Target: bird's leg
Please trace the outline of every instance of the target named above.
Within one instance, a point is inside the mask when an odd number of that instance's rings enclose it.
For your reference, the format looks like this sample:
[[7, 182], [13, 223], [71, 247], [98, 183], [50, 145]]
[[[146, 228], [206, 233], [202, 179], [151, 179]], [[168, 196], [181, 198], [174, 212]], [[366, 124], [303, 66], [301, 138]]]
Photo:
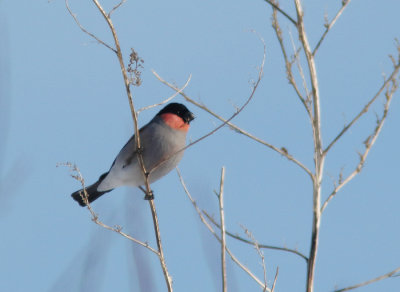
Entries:
[[148, 194], [146, 190], [141, 186], [139, 186], [139, 189], [143, 191], [145, 195], [144, 200], [153, 200], [154, 198], [154, 194], [152, 190], [150, 190], [150, 194]]
[[154, 198], [154, 194], [152, 190], [150, 190], [149, 195], [146, 191], [146, 194], [144, 198], [144, 200], [153, 200]]
[[137, 147], [135, 153], [139, 154], [143, 154], [143, 147]]

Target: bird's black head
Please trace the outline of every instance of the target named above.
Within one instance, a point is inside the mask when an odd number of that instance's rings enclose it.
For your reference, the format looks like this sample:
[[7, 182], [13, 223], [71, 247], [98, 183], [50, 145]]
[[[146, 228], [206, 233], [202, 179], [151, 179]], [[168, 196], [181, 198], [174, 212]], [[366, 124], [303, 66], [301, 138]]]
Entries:
[[189, 111], [183, 104], [177, 103], [170, 103], [161, 110], [157, 115], [158, 116], [168, 113], [174, 114], [180, 117], [184, 120], [185, 123], [189, 124], [195, 117], [192, 112]]

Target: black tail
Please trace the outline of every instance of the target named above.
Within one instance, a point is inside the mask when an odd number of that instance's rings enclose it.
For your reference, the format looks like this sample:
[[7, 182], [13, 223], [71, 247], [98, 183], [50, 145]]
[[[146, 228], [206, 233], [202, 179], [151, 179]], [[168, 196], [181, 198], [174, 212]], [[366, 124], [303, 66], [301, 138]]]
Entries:
[[[102, 181], [107, 175], [109, 173], [104, 173], [104, 174], [100, 176], [99, 180], [95, 183], [86, 188], [87, 196], [88, 194], [88, 199], [89, 203], [93, 202], [94, 201], [104, 194], [111, 191], [112, 189], [105, 191], [101, 192], [97, 191], [97, 188]], [[83, 199], [85, 195], [83, 189], [81, 189], [71, 194], [72, 198], [79, 203], [80, 206], [85, 207], [86, 205]]]

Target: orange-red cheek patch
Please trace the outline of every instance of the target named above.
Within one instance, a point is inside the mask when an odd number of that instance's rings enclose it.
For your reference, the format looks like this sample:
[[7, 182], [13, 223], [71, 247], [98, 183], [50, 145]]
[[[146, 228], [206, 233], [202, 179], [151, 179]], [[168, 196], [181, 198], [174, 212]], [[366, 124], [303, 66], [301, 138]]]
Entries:
[[171, 113], [164, 113], [166, 114], [162, 114], [161, 117], [167, 125], [174, 129], [184, 131], [188, 131], [189, 127], [189, 124], [185, 123], [183, 120], [183, 119], [176, 115]]

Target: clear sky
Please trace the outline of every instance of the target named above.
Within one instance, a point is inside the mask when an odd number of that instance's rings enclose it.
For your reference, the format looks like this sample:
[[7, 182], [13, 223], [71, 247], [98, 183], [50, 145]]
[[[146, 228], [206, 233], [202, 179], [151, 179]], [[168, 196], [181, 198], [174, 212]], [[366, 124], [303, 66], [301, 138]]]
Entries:
[[[109, 168], [115, 156], [132, 134], [133, 125], [118, 62], [113, 53], [80, 31], [61, 0], [22, 1], [0, 0], [0, 291], [165, 291], [165, 284], [158, 260], [152, 253], [92, 223], [87, 209], [78, 206], [69, 195], [81, 186], [70, 175], [68, 168], [57, 168], [56, 163], [69, 161], [78, 165], [89, 184]], [[112, 15], [127, 63], [131, 46], [144, 58], [143, 84], [133, 91], [135, 105], [141, 107], [160, 101], [174, 93], [151, 74], [152, 68], [168, 81], [182, 85], [191, 73], [193, 78], [185, 92], [227, 118], [248, 98], [263, 55], [262, 42], [249, 30], [255, 30], [265, 39], [266, 59], [264, 76], [251, 104], [232, 122], [253, 134], [279, 147], [284, 147], [312, 170], [313, 160], [311, 129], [304, 110], [286, 79], [282, 55], [271, 25], [271, 8], [262, 0], [246, 1], [128, 1]], [[301, 169], [273, 151], [225, 127], [220, 131], [186, 151], [180, 167], [188, 187], [199, 206], [218, 218], [218, 202], [213, 191], [219, 188], [220, 167], [226, 166], [225, 209], [227, 230], [245, 236], [240, 225], [246, 226], [260, 243], [295, 248], [308, 255], [311, 232], [312, 196], [310, 180]], [[400, 234], [399, 147], [400, 101], [398, 92], [393, 99], [388, 118], [362, 172], [331, 201], [322, 217], [320, 245], [316, 269], [316, 291], [328, 291], [358, 283], [388, 272], [400, 266]], [[389, 73], [392, 67], [387, 54], [397, 55], [394, 38], [400, 38], [400, 1], [353, 0], [320, 47], [316, 60], [320, 83], [323, 142], [327, 144], [376, 92], [383, 82], [382, 72]], [[220, 291], [220, 246], [199, 219], [183, 190], [176, 173], [172, 173], [153, 185], [167, 265], [173, 278], [175, 291]], [[92, 204], [101, 219], [110, 225], [119, 225], [135, 237], [155, 246], [150, 210], [140, 191], [121, 187]], [[326, 161], [323, 184], [323, 199], [328, 196], [341, 169], [348, 175], [358, 163], [358, 152], [364, 149], [362, 143], [375, 127], [376, 115], [382, 113], [384, 99], [380, 98], [367, 114], [333, 148]], [[264, 249], [269, 284], [279, 266], [276, 291], [305, 291], [306, 261], [292, 254]], [[314, 47], [324, 30], [324, 13], [332, 20], [342, 1], [311, 1], [304, 1], [305, 23], [310, 42]], [[86, 28], [108, 43], [113, 42], [103, 19], [91, 1], [70, 1], [71, 7]], [[261, 261], [253, 247], [229, 238], [227, 244], [241, 261], [262, 279]], [[175, 101], [185, 103], [197, 117], [192, 124], [188, 138], [194, 140], [220, 124], [210, 115], [177, 97]], [[228, 259], [228, 291], [261, 291], [260, 287]], [[373, 284], [358, 291], [400, 291], [399, 277]], [[290, 49], [290, 32], [298, 46], [296, 31], [291, 23], [280, 17], [286, 43]], [[139, 123], [144, 126], [159, 109], [151, 109], [140, 114]], [[293, 1], [281, 1], [281, 7], [295, 17]]]

